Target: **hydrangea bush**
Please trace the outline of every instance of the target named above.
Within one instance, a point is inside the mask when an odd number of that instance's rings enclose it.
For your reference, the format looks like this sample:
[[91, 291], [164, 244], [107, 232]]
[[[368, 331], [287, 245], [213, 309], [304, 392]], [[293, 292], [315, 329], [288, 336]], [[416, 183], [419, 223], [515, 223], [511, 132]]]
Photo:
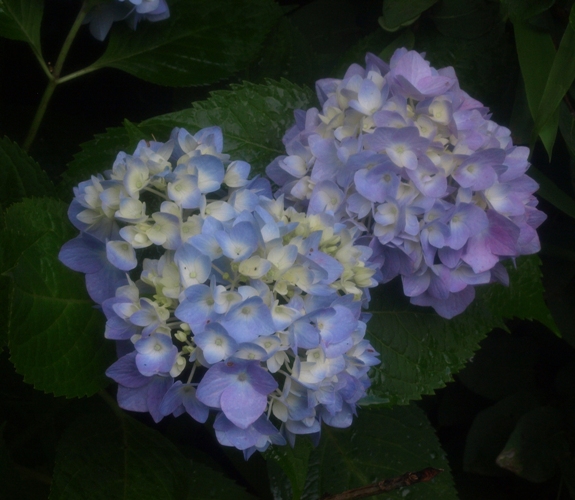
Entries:
[[[575, 78], [575, 9], [567, 2], [478, 0], [380, 3], [331, 0], [301, 0], [292, 10], [273, 0], [0, 0], [1, 93], [0, 146], [0, 329], [2, 498], [20, 500], [116, 497], [141, 499], [224, 498], [324, 499], [363, 496], [396, 486], [390, 496], [422, 500], [448, 500], [520, 491], [533, 498], [575, 496], [570, 474], [574, 460], [572, 299], [574, 211], [568, 167], [575, 156], [573, 85]], [[546, 250], [539, 256], [537, 189], [550, 217], [540, 234]]]
[[274, 159], [265, 172], [280, 186], [280, 192], [298, 208], [312, 214], [323, 212], [333, 214], [370, 236], [371, 260], [381, 267], [381, 282], [386, 282], [400, 274], [405, 295], [416, 305], [431, 306], [443, 317], [450, 318], [462, 312], [475, 298], [475, 285], [493, 282], [508, 284], [508, 275], [501, 263], [503, 259], [536, 253], [541, 248], [536, 230], [546, 216], [536, 208], [537, 200], [533, 194], [539, 186], [527, 175], [529, 148], [513, 145], [510, 130], [491, 121], [488, 109], [461, 89], [453, 68], [434, 69], [419, 53], [402, 48], [394, 53], [388, 65], [373, 54], [367, 54], [365, 68], [355, 64], [349, 67], [343, 79], [322, 79], [315, 84], [321, 107], [296, 112], [296, 124], [283, 136], [287, 154]]
[[77, 185], [68, 215], [81, 234], [63, 246], [59, 259], [72, 269], [86, 273], [86, 289], [107, 315], [105, 338], [117, 340], [119, 359], [105, 373], [119, 384], [118, 403], [124, 409], [149, 412], [157, 423], [166, 415], [187, 413], [200, 422], [206, 422], [210, 409], [218, 411], [214, 425], [219, 442], [242, 449], [247, 457], [274, 444], [294, 443], [296, 434], [319, 435], [322, 422], [337, 427], [349, 427], [359, 400], [367, 394], [369, 368], [378, 363], [377, 354], [365, 337], [369, 295], [367, 289], [401, 275], [404, 292], [415, 305], [430, 306], [447, 319], [460, 313], [474, 300], [474, 285], [496, 281], [508, 284], [508, 275], [500, 260], [539, 251], [536, 228], [546, 217], [536, 209], [536, 183], [526, 175], [528, 148], [513, 146], [509, 130], [490, 121], [487, 109], [460, 89], [452, 67], [437, 71], [417, 52], [398, 49], [388, 65], [372, 54], [366, 55], [366, 68], [353, 64], [342, 78], [317, 81], [317, 92], [323, 107], [296, 113], [297, 123], [283, 136], [287, 154], [269, 164], [265, 172], [280, 187], [274, 194], [266, 178], [248, 179], [250, 164], [223, 153], [223, 134], [218, 127], [204, 128], [194, 135], [176, 127], [167, 143], [141, 141], [132, 155], [120, 151], [112, 169]]
[[[119, 358], [106, 373], [119, 384], [118, 403], [124, 409], [150, 412], [156, 423], [166, 415], [187, 413], [200, 422], [206, 422], [210, 408], [218, 411], [214, 425], [219, 442], [244, 450], [247, 458], [255, 449], [265, 450], [270, 443], [285, 444], [286, 438], [293, 445], [296, 434], [319, 435], [321, 422], [337, 427], [349, 427], [358, 402], [371, 384], [366, 372], [379, 361], [373, 348], [365, 338], [367, 315], [360, 310], [368, 302], [367, 288], [375, 286], [375, 265], [367, 262], [373, 251], [357, 242], [362, 230], [342, 224], [334, 213], [303, 213], [284, 205], [283, 195], [274, 200], [268, 180], [257, 177], [248, 181], [249, 163], [230, 160], [222, 151], [224, 139], [218, 126], [201, 130], [194, 135], [176, 127], [167, 143], [141, 141], [132, 155], [120, 152], [111, 170], [79, 185], [69, 211], [70, 220], [82, 233], [64, 245], [59, 256], [64, 264], [86, 274], [87, 290], [107, 315], [105, 338], [117, 340]], [[281, 432], [271, 422], [281, 425]]]

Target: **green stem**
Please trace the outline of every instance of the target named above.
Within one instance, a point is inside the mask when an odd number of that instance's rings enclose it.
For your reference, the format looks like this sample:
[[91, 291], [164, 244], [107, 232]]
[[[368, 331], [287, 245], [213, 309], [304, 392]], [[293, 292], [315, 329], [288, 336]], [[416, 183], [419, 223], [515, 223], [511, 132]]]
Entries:
[[101, 67], [92, 65], [88, 67], [69, 74], [65, 76], [58, 79], [58, 83], [60, 84], [74, 79], [78, 77], [83, 75], [88, 74], [99, 69]]
[[28, 133], [23, 145], [23, 150], [28, 151], [31, 145], [35, 138], [40, 125], [42, 121], [47, 108], [49, 102], [56, 87], [57, 83], [52, 77], [49, 81], [39, 106], [35, 115]]
[[[43, 96], [23, 145], [24, 150], [28, 151], [36, 136], [43, 119], [49, 103], [57, 85], [62, 82], [60, 76], [63, 66], [72, 44], [83, 21], [93, 4], [93, 0], [84, 0], [79, 12], [65, 40], [52, 72], [48, 75], [49, 81]], [[69, 75], [66, 81], [71, 79]]]
[[60, 53], [54, 67], [53, 75], [56, 80], [58, 80], [64, 63], [73, 42], [82, 24], [82, 23], [92, 6], [93, 1], [89, 0], [84, 0], [80, 10], [61, 49]]

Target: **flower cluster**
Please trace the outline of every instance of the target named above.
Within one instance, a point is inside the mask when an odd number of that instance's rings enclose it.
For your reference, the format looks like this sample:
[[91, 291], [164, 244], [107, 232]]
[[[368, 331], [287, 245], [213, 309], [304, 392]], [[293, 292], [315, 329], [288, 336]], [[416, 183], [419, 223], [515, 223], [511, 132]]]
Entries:
[[119, 384], [118, 401], [123, 409], [149, 412], [156, 421], [170, 414], [177, 416], [186, 412], [199, 422], [206, 422], [210, 409], [217, 410], [214, 426], [219, 443], [243, 449], [246, 456], [273, 443], [293, 442], [297, 434], [319, 435], [321, 422], [338, 427], [350, 426], [358, 402], [370, 384], [367, 371], [380, 360], [365, 336], [367, 315], [361, 312], [368, 299], [367, 288], [375, 286], [375, 265], [367, 263], [373, 250], [356, 242], [361, 230], [342, 223], [334, 213], [305, 214], [284, 205], [283, 196], [274, 199], [269, 182], [264, 178], [247, 179], [251, 167], [244, 161], [232, 161], [223, 153], [221, 129], [212, 126], [193, 135], [182, 129], [175, 129], [167, 143], [141, 141], [133, 154], [119, 153], [111, 171], [78, 184], [68, 217], [82, 234], [61, 247], [60, 260], [72, 269], [86, 273], [87, 292], [100, 304], [107, 318], [105, 338], [116, 340], [119, 358], [106, 373]]
[[372, 237], [373, 261], [380, 263], [383, 283], [401, 274], [404, 292], [414, 304], [432, 306], [440, 315], [449, 318], [462, 312], [475, 297], [474, 285], [495, 281], [506, 283], [508, 278], [501, 259], [538, 252], [540, 246], [536, 229], [546, 216], [536, 209], [537, 201], [533, 194], [539, 186], [525, 174], [528, 167], [528, 148], [513, 145], [509, 130], [491, 121], [487, 108], [460, 89], [452, 67], [436, 70], [417, 52], [398, 48], [388, 65], [371, 53], [366, 56], [366, 68], [353, 64], [342, 79], [325, 79], [317, 81], [316, 88], [322, 108], [296, 112], [296, 125], [285, 134], [286, 155], [279, 157], [267, 167], [267, 175], [281, 187], [279, 191], [299, 209], [311, 214], [323, 212], [333, 214]]
[[89, 28], [90, 32], [97, 40], [102, 41], [105, 39], [113, 23], [118, 21], [125, 20], [131, 28], [135, 30], [140, 20], [146, 20], [153, 22], [164, 20], [170, 17], [169, 7], [165, 0], [114, 0], [113, 3], [102, 3], [95, 6], [89, 11], [83, 23], [89, 23]]

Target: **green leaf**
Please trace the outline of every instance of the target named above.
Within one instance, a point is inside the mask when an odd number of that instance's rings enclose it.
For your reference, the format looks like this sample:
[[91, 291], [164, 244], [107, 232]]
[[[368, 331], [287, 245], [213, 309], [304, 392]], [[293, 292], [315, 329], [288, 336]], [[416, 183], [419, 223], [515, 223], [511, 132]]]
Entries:
[[[307, 108], [312, 99], [311, 91], [300, 87], [285, 80], [278, 82], [269, 81], [265, 84], [252, 84], [232, 85], [232, 90], [212, 92], [211, 97], [205, 101], [195, 102], [191, 108], [149, 119], [139, 124], [138, 128], [149, 135], [141, 139], [152, 139], [152, 134], [157, 140], [166, 141], [173, 127], [183, 127], [193, 134], [202, 128], [216, 125], [222, 127], [224, 138], [224, 152], [230, 154], [232, 160], [241, 159], [252, 164], [252, 175], [263, 172], [266, 165], [277, 156], [286, 153], [281, 140], [286, 131], [294, 122], [293, 113], [295, 109]], [[70, 164], [68, 172], [64, 175], [63, 190], [71, 193], [72, 186], [99, 172], [110, 169], [117, 154], [122, 150], [132, 152], [135, 145], [124, 128], [109, 129], [106, 134], [97, 135], [92, 141], [82, 144], [82, 150]]]
[[575, 116], [571, 112], [568, 106], [564, 102], [560, 105], [559, 124], [559, 128], [570, 154], [572, 161], [575, 159]]
[[306, 487], [302, 500], [316, 500], [326, 493], [335, 494], [354, 488], [368, 485], [376, 481], [393, 478], [408, 472], [416, 471], [429, 467], [444, 469], [432, 482], [418, 484], [388, 493], [384, 498], [395, 499], [402, 499], [406, 497], [412, 500], [448, 500], [457, 498], [449, 470], [449, 466], [435, 434], [424, 413], [417, 406], [412, 405], [407, 407], [395, 407], [391, 409], [361, 409], [357, 419], [349, 429], [344, 430], [323, 426], [320, 444], [312, 453]]
[[496, 462], [499, 466], [512, 472], [530, 481], [538, 483], [543, 482], [555, 476], [559, 469], [558, 463], [561, 458], [569, 456], [569, 448], [567, 436], [567, 430], [564, 423], [565, 415], [555, 407], [543, 406], [532, 410], [523, 415], [520, 419], [504, 447], [497, 457]]
[[529, 174], [539, 185], [538, 195], [569, 216], [575, 218], [575, 200], [567, 194], [553, 182], [553, 181], [532, 165], [529, 169]]
[[431, 12], [431, 16], [437, 29], [444, 35], [457, 38], [466, 39], [475, 39], [487, 35], [499, 25], [501, 21], [499, 14], [499, 7], [497, 3], [486, 0], [442, 0]]
[[10, 272], [13, 282], [12, 307], [10, 314], [10, 327], [8, 335], [11, 358], [17, 372], [24, 376], [24, 381], [45, 392], [72, 397], [90, 395], [107, 385], [108, 381], [104, 374], [105, 369], [114, 361], [113, 344], [104, 339], [104, 318], [101, 312], [95, 309], [93, 302], [87, 295], [83, 276], [64, 267], [58, 260], [58, 253], [63, 243], [75, 235], [75, 230], [67, 220], [65, 204], [52, 199], [27, 199], [10, 207], [6, 214], [7, 236], [12, 243], [7, 256], [13, 266]]
[[575, 6], [571, 9], [570, 23], [566, 28], [553, 62], [541, 100], [539, 104], [537, 112], [534, 118], [536, 133], [540, 133], [547, 123], [555, 123], [554, 120], [558, 120], [558, 107], [571, 85], [575, 79]]
[[27, 42], [32, 47], [35, 52], [40, 53], [40, 28], [43, 12], [44, 4], [43, 0], [0, 0], [0, 36], [14, 40]]
[[[556, 53], [554, 45], [550, 35], [534, 29], [524, 22], [517, 20], [514, 24], [514, 29], [517, 52], [525, 86], [528, 104], [534, 122], [536, 122], [542, 100]], [[552, 119], [542, 128], [539, 134], [550, 159], [557, 131], [559, 116], [551, 113]]]
[[269, 448], [264, 455], [266, 460], [272, 491], [276, 500], [300, 499], [303, 493], [308, 471], [310, 453], [312, 452], [312, 445], [309, 439], [302, 437], [296, 440], [296, 444], [294, 448], [287, 446], [274, 446]]
[[432, 394], [435, 389], [442, 387], [451, 379], [453, 374], [460, 370], [478, 348], [478, 344], [494, 327], [504, 327], [504, 318], [536, 319], [550, 326], [555, 325], [542, 299], [543, 289], [541, 283], [537, 257], [524, 257], [517, 260], [517, 270], [510, 269], [510, 287], [497, 284], [477, 287], [477, 297], [465, 312], [449, 320], [438, 316], [432, 309], [413, 306], [409, 304], [397, 281], [381, 286], [373, 293], [369, 312], [373, 315], [367, 326], [367, 335], [373, 346], [381, 355], [381, 364], [372, 368], [372, 394], [378, 398], [374, 403], [404, 404], [425, 394]]
[[240, 77], [255, 83], [261, 82], [267, 79], [276, 79], [285, 78], [295, 83], [304, 83], [313, 80], [317, 73], [317, 68], [315, 64], [315, 56], [310, 45], [299, 29], [295, 26], [289, 17], [283, 15], [272, 29], [267, 37], [260, 55], [248, 68], [245, 72], [240, 73]]
[[133, 499], [144, 500], [201, 500], [231, 498], [242, 500], [253, 498], [228, 478], [199, 463], [189, 462], [173, 444], [159, 433], [124, 414], [103, 413], [96, 415], [85, 415], [67, 430], [58, 446], [50, 496], [50, 500], [82, 500], [86, 499], [95, 500]]
[[35, 161], [30, 157], [15, 143], [4, 137], [0, 142], [0, 210], [4, 210], [10, 205], [26, 197], [37, 197], [48, 196], [53, 193], [54, 188], [47, 175]]
[[129, 139], [129, 143], [137, 145], [139, 141], [143, 139], [145, 135], [143, 131], [136, 125], [131, 122], [126, 118], [123, 123], [124, 128], [127, 133]]
[[555, 0], [502, 0], [502, 2], [508, 10], [508, 14], [513, 20], [524, 21], [549, 9], [555, 2]]
[[463, 463], [465, 471], [490, 476], [502, 476], [506, 473], [496, 465], [496, 460], [520, 418], [524, 414], [540, 405], [539, 396], [528, 392], [519, 392], [504, 399], [479, 413], [474, 420], [466, 439]]
[[267, 34], [281, 15], [279, 7], [270, 0], [221, 0], [216, 2], [209, 0], [172, 0], [170, 4], [171, 18], [158, 23], [141, 23], [136, 33], [126, 26], [120, 24], [113, 29], [106, 51], [101, 57], [83, 72], [89, 72], [105, 67], [117, 68], [144, 80], [163, 85], [176, 86], [205, 85], [228, 77], [235, 72], [247, 66], [257, 55]]
[[381, 26], [388, 31], [395, 31], [401, 27], [411, 24], [425, 11], [437, 2], [437, 0], [415, 0], [407, 2], [404, 0], [384, 0], [383, 5], [383, 14], [379, 21]]
[[531, 320], [536, 320], [546, 326], [557, 335], [561, 335], [550, 312], [544, 300], [544, 290], [541, 280], [542, 275], [540, 269], [541, 261], [537, 254], [518, 258], [515, 264], [509, 261], [504, 262], [510, 276], [510, 283], [508, 287], [501, 285], [494, 285], [483, 288], [483, 300], [487, 302], [490, 312], [494, 317], [510, 319], [515, 318]]

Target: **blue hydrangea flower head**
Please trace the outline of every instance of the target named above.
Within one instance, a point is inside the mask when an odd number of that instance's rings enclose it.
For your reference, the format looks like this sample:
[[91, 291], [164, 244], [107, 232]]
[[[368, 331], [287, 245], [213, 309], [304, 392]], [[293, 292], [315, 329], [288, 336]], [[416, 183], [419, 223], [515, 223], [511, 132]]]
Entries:
[[156, 422], [168, 415], [187, 414], [199, 422], [205, 422], [210, 412], [217, 413], [214, 426], [219, 443], [241, 449], [247, 458], [255, 451], [293, 441], [298, 433], [319, 436], [322, 421], [342, 428], [351, 424], [358, 400], [367, 393], [369, 368], [379, 362], [377, 353], [365, 338], [366, 326], [361, 310], [368, 302], [367, 288], [375, 286], [376, 266], [368, 262], [373, 250], [359, 242], [362, 230], [342, 222], [344, 193], [332, 180], [325, 180], [317, 198], [317, 209], [307, 214], [285, 204], [283, 197], [273, 198], [270, 182], [263, 178], [248, 179], [250, 167], [245, 161], [231, 161], [223, 151], [223, 138], [220, 128], [210, 127], [191, 134], [183, 129], [175, 129], [166, 143], [141, 141], [132, 154], [120, 152], [110, 170], [78, 185], [68, 215], [82, 234], [62, 247], [59, 259], [68, 266], [85, 274], [91, 295], [101, 306], [106, 318], [105, 337], [118, 342], [119, 358], [106, 372], [118, 385], [118, 403], [124, 409], [150, 413]]
[[277, 194], [298, 210], [309, 214], [328, 213], [336, 215], [347, 227], [360, 229], [371, 242], [371, 262], [379, 266], [378, 277], [382, 283], [401, 275], [405, 293], [414, 304], [433, 307], [442, 317], [450, 318], [464, 311], [474, 298], [476, 285], [493, 281], [508, 282], [508, 277], [501, 260], [535, 253], [541, 249], [536, 230], [546, 216], [536, 208], [537, 183], [527, 176], [529, 149], [513, 145], [509, 130], [492, 122], [487, 108], [461, 90], [453, 68], [434, 69], [420, 53], [402, 48], [395, 51], [388, 65], [372, 54], [367, 54], [365, 68], [353, 63], [341, 80], [330, 78], [315, 83], [320, 107], [295, 112], [296, 124], [284, 135], [285, 154], [275, 159], [266, 169], [267, 174], [280, 188]]

